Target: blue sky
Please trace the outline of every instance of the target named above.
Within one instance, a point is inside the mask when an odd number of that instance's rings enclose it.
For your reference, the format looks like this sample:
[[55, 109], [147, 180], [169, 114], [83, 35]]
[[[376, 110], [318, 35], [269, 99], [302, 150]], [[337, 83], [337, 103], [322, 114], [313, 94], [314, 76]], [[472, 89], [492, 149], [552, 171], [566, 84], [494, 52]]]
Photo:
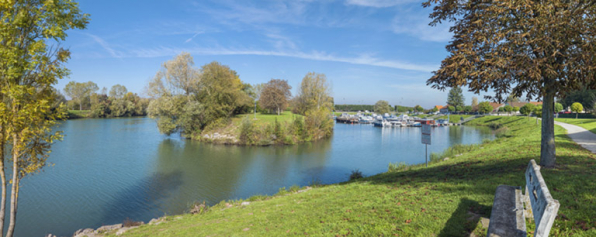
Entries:
[[[266, 82], [273, 78], [286, 79], [293, 88], [293, 94], [306, 73], [311, 72], [324, 73], [332, 85], [336, 104], [372, 104], [381, 99], [396, 104], [411, 106], [419, 104], [426, 108], [439, 104], [445, 104], [447, 93], [432, 89], [425, 84], [432, 71], [438, 69], [441, 61], [448, 55], [445, 46], [451, 38], [447, 25], [428, 27], [430, 9], [421, 8], [421, 1], [409, 0], [262, 0], [258, 1], [228, 0], [175, 1], [171, 0], [143, 1], [84, 0], [79, 2], [83, 12], [91, 14], [91, 21], [86, 30], [70, 31], [67, 40], [61, 44], [71, 49], [72, 57], [67, 66], [72, 72], [69, 78], [62, 79], [56, 87], [61, 89], [70, 81], [92, 81], [108, 89], [115, 84], [122, 84], [131, 91], [143, 95], [144, 87], [160, 68], [161, 64], [183, 51], [190, 52], [197, 67], [215, 60], [229, 66], [238, 73], [243, 81], [253, 84]], [[470, 103], [472, 96], [478, 96], [481, 101], [483, 96], [465, 92], [466, 102]]]

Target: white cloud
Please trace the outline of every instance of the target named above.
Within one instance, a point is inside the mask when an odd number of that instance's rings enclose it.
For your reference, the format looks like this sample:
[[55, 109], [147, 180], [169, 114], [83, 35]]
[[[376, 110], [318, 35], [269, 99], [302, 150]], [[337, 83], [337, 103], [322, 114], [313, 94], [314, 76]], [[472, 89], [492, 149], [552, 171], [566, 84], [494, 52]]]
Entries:
[[202, 34], [205, 32], [198, 32], [196, 33], [190, 38], [185, 41], [185, 43], [187, 43], [191, 42], [194, 38], [200, 34]]
[[349, 5], [354, 5], [370, 7], [382, 8], [387, 7], [391, 7], [403, 4], [415, 2], [419, 2], [416, 0], [348, 0], [345, 2]]
[[121, 53], [120, 53], [115, 50], [104, 40], [98, 36], [91, 34], [86, 34], [89, 36], [104, 49], [113, 57], [116, 58], [120, 58], [122, 57]]
[[391, 68], [426, 72], [430, 72], [438, 69], [438, 65], [424, 65], [392, 60], [387, 60], [369, 56], [347, 57], [336, 56], [323, 52], [314, 51], [307, 53], [308, 52], [292, 51], [269, 51], [263, 50], [241, 49], [240, 50], [223, 48], [181, 48], [159, 47], [161, 48], [149, 49], [143, 49], [131, 51], [131, 57], [161, 57], [172, 56], [184, 51], [192, 54], [205, 55], [248, 55], [271, 56], [289, 57], [320, 61], [340, 62], [353, 64], [375, 66]]

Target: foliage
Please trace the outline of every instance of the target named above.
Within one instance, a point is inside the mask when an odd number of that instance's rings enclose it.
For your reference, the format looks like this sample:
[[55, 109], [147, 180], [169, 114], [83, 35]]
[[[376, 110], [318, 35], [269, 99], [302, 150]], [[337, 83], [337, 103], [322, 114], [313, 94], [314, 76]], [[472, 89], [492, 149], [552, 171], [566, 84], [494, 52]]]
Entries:
[[379, 114], [389, 113], [391, 111], [391, 107], [387, 101], [383, 100], [380, 100], [376, 102], [374, 107], [374, 111]]
[[571, 105], [571, 111], [576, 113], [576, 119], [578, 113], [583, 111], [583, 105], [581, 103], [577, 102], [576, 102]]
[[562, 104], [560, 103], [555, 103], [555, 112], [560, 112], [564, 110], [564, 108]]
[[437, 112], [440, 110], [436, 107], [433, 107], [432, 110], [432, 112]]
[[408, 164], [407, 166], [405, 162], [401, 162], [397, 163], [389, 163], [388, 168], [388, 172], [393, 172], [406, 171], [408, 168]]
[[350, 176], [349, 175], [349, 180], [351, 181], [363, 178], [363, 174], [362, 173], [359, 169], [354, 169], [356, 170], [352, 170]]
[[326, 74], [321, 74], [310, 72], [302, 79], [301, 85], [295, 99], [295, 104], [293, 109], [294, 113], [299, 114], [305, 115], [307, 111], [313, 110], [317, 110], [321, 108], [327, 108], [330, 112], [333, 107], [331, 93], [331, 87], [325, 75]]
[[70, 97], [73, 101], [76, 101], [79, 106], [79, 110], [83, 110], [83, 101], [86, 98], [90, 97], [92, 93], [96, 92], [99, 89], [97, 85], [93, 82], [89, 81], [85, 83], [81, 83], [73, 81], [71, 81], [65, 86], [64, 90], [65, 94]]
[[[84, 29], [88, 22], [89, 16], [80, 12], [77, 3], [69, 1], [46, 1], [33, 0], [29, 1], [0, 1], [0, 142], [0, 179], [2, 183], [2, 199], [0, 203], [0, 230], [6, 230], [6, 236], [13, 236], [15, 230], [19, 192], [22, 178], [41, 171], [46, 164], [53, 142], [62, 138], [62, 132], [55, 129], [56, 120], [65, 119], [67, 109], [63, 106], [52, 107], [58, 97], [53, 86], [61, 79], [68, 76], [69, 72], [65, 65], [70, 57], [70, 51], [59, 47], [60, 43], [65, 40], [68, 31], [72, 29]], [[8, 168], [12, 177], [8, 185], [5, 172]], [[7, 190], [11, 188], [9, 205], [7, 205]], [[6, 216], [10, 216], [8, 228], [4, 226]], [[10, 208], [10, 215], [6, 215], [5, 207]], [[7, 166], [6, 161], [12, 161]]]
[[596, 100], [596, 90], [592, 90], [585, 88], [587, 87], [582, 87], [581, 89], [573, 91], [567, 92], [565, 94], [560, 101], [562, 104], [564, 108], [566, 108], [570, 107], [573, 103], [577, 102], [583, 104], [581, 105], [585, 105], [585, 109], [589, 110], [594, 109], [593, 104]]
[[448, 94], [447, 102], [445, 102], [449, 105], [456, 106], [454, 107], [461, 106], [465, 106], [465, 101], [461, 87], [456, 86], [452, 88], [451, 88]]
[[473, 111], [473, 107], [471, 106], [465, 106], [464, 108], [464, 112], [469, 113]]
[[[353, 105], [347, 104], [341, 105], [337, 104], [333, 106], [336, 111], [363, 111], [367, 110], [370, 111], [374, 111], [374, 105]], [[403, 107], [406, 108], [408, 107]]]
[[419, 105], [416, 105], [414, 108], [414, 109], [416, 112], [420, 112], [424, 111], [423, 107]]
[[521, 110], [519, 110], [522, 115], [528, 115], [528, 116], [533, 112], [535, 111], [535, 105], [531, 103], [528, 103], [526, 104], [519, 109]]
[[289, 100], [291, 96], [291, 92], [290, 91], [292, 87], [288, 84], [287, 80], [277, 79], [272, 79], [263, 87], [260, 98], [259, 103], [262, 108], [267, 109], [271, 111], [275, 111], [279, 115], [287, 108], [289, 104]]
[[455, 107], [450, 105], [449, 107], [448, 105], [448, 110], [451, 112], [455, 112], [456, 110], [456, 108]]
[[473, 98], [472, 96], [472, 100], [471, 105], [473, 109], [473, 110], [477, 110], [478, 104], [478, 99], [475, 95]]
[[455, 108], [455, 111], [459, 112], [463, 112], [464, 108], [463, 106], [459, 105]]
[[542, 105], [537, 105], [539, 106], [535, 106], [534, 111], [533, 111], [536, 116], [538, 117], [542, 117]]
[[504, 105], [506, 106], [502, 107], [504, 111], [510, 114], [513, 110], [513, 107], [509, 105]]
[[514, 112], [516, 112], [520, 111], [520, 107], [516, 106], [514, 106], [512, 110]]
[[331, 136], [333, 132], [334, 122], [331, 118], [330, 111], [326, 108], [319, 108], [321, 109], [307, 111], [305, 118], [305, 124], [306, 130], [308, 134], [308, 137], [314, 140], [318, 140], [322, 138], [327, 138]]
[[248, 144], [246, 145], [254, 144], [256, 140], [255, 141], [254, 134], [254, 128], [252, 120], [247, 116], [242, 119], [242, 122], [240, 128], [240, 134], [239, 139], [242, 144]]
[[493, 111], [493, 107], [491, 106], [489, 102], [485, 101], [478, 104], [478, 112], [482, 113], [484, 114], [489, 113]]
[[109, 96], [115, 99], [122, 99], [128, 92], [126, 87], [122, 85], [118, 84], [115, 85], [111, 87], [113, 88], [110, 89]]

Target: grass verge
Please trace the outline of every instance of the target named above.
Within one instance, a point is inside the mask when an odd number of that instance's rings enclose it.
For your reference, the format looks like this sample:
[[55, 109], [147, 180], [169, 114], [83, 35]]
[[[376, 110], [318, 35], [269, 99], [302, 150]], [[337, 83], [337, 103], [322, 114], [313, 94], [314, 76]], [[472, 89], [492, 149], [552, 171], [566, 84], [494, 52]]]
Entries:
[[88, 118], [90, 113], [90, 110], [68, 110], [68, 119], [75, 119], [84, 118]]
[[[283, 236], [292, 235], [343, 236], [349, 235], [364, 236], [394, 235], [399, 236], [468, 236], [471, 232], [478, 236], [486, 236], [486, 230], [479, 221], [480, 217], [489, 217], [496, 187], [500, 184], [525, 186], [524, 172], [530, 159], [539, 159], [540, 147], [540, 126], [524, 117], [484, 117], [470, 121], [470, 125], [491, 126], [507, 129], [507, 136], [499, 136], [496, 140], [484, 143], [473, 149], [458, 149], [463, 153], [448, 160], [430, 163], [428, 168], [419, 165], [380, 174], [349, 182], [317, 187], [304, 192], [282, 190], [279, 194], [272, 197], [254, 196], [250, 205], [241, 205], [242, 200], [227, 204], [223, 202], [211, 208], [203, 214], [188, 214], [166, 217], [166, 221], [158, 225], [145, 225], [127, 232], [123, 236]], [[557, 126], [555, 130], [557, 150], [557, 165], [555, 169], [541, 169], [551, 194], [562, 204], [551, 231], [551, 236], [596, 236], [596, 182], [596, 156], [570, 140], [565, 134], [565, 130]], [[530, 220], [528, 226], [529, 234], [533, 234], [534, 226]]]
[[580, 119], [570, 118], [558, 118], [554, 120], [556, 121], [566, 123], [578, 126], [586, 129], [590, 131], [591, 132], [596, 134], [596, 119], [584, 119], [578, 118]]

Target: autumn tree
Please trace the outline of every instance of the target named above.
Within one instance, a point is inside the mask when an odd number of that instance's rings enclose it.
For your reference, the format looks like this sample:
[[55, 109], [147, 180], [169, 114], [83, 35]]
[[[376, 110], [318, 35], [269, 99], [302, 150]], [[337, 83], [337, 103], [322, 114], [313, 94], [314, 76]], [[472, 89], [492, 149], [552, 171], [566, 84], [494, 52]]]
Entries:
[[275, 110], [279, 116], [284, 109], [288, 106], [291, 95], [291, 86], [287, 82], [287, 80], [277, 79], [271, 79], [264, 87], [262, 90], [259, 102], [261, 107], [270, 110]]
[[84, 100], [87, 101], [85, 98], [89, 97], [90, 99], [91, 94], [99, 90], [99, 87], [94, 82], [90, 81], [83, 83], [72, 81], [65, 86], [64, 91], [67, 96], [71, 97], [72, 100], [76, 101], [79, 105], [79, 110], [82, 110], [82, 107]]
[[300, 87], [296, 96], [296, 101], [294, 110], [296, 113], [304, 115], [307, 111], [315, 109], [328, 108], [331, 112], [332, 102], [331, 91], [331, 87], [325, 75], [326, 74], [321, 74], [310, 72], [303, 79], [301, 83]]
[[[595, 71], [596, 62], [594, 57], [596, 50], [594, 25], [596, 20], [596, 4], [592, 1], [573, 0], [565, 1], [550, 0], [546, 1], [487, 1], [428, 0], [423, 3], [424, 8], [434, 6], [433, 11], [430, 15], [430, 25], [434, 26], [445, 21], [454, 22], [450, 30], [453, 34], [453, 39], [446, 47], [450, 54], [443, 60], [441, 66], [426, 83], [434, 88], [443, 90], [448, 87], [467, 86], [474, 94], [490, 90], [495, 94], [486, 98], [502, 102], [510, 93], [516, 97], [526, 95], [526, 99], [539, 98], [546, 104], [553, 104], [555, 96], [560, 97], [569, 91], [576, 90], [583, 86], [590, 89], [596, 88]], [[553, 106], [544, 106], [542, 116], [541, 158], [540, 163], [543, 167], [553, 168], [556, 164]]]
[[[376, 102], [374, 106], [374, 111], [377, 113], [382, 114], [390, 112], [390, 106], [388, 102], [384, 100], [380, 100]], [[416, 108], [418, 107], [413, 108], [416, 109]], [[419, 106], [418, 104], [417, 106]]]
[[474, 96], [473, 98], [472, 96], [472, 99], [471, 106], [473, 110], [477, 110], [478, 108], [478, 98]]
[[452, 88], [451, 88], [448, 94], [447, 103], [449, 105], [451, 105], [455, 107], [459, 106], [463, 106], [465, 105], [465, 101], [461, 87], [456, 86]]
[[[11, 183], [9, 224], [5, 236], [13, 236], [16, 223], [18, 201], [21, 179], [30, 174], [38, 172], [44, 167], [53, 142], [61, 138], [61, 132], [55, 129], [56, 120], [65, 118], [65, 108], [50, 110], [51, 104], [57, 99], [52, 87], [58, 80], [67, 76], [69, 71], [64, 66], [70, 56], [70, 51], [56, 46], [67, 37], [66, 32], [71, 29], [84, 29], [88, 22], [88, 15], [80, 13], [77, 3], [66, 0], [49, 1], [30, 0], [26, 1], [0, 1], [0, 90], [0, 168], [0, 177], [2, 184], [2, 198], [0, 205], [0, 236], [4, 233], [5, 213], [8, 183]], [[7, 182], [5, 173], [8, 167], [13, 178]], [[13, 163], [6, 167], [5, 163], [7, 159]]]

